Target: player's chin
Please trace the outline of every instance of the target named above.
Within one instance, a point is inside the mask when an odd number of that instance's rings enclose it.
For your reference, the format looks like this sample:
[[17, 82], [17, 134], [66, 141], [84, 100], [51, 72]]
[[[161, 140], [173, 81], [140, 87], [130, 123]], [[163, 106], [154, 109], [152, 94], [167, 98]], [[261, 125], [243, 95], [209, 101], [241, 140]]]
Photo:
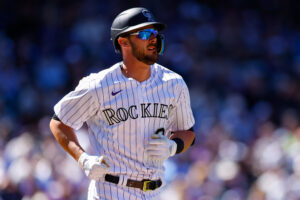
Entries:
[[155, 63], [155, 61], [156, 63], [158, 59], [158, 55], [153, 55], [149, 56], [145, 56], [147, 57], [143, 60], [147, 63], [145, 64], [151, 65]]
[[153, 60], [157, 61], [158, 59], [158, 52], [156, 51], [151, 51], [148, 55], [149, 58], [150, 56]]

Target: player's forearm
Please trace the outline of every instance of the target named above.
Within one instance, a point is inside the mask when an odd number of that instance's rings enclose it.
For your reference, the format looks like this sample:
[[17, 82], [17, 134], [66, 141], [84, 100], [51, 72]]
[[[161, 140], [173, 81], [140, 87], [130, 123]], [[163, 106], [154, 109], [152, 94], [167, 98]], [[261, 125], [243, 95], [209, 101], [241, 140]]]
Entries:
[[192, 131], [186, 130], [188, 131], [177, 131], [173, 132], [173, 133], [170, 137], [170, 139], [178, 138], [182, 140], [184, 144], [183, 151], [182, 149], [181, 153], [184, 152], [190, 147], [194, 140], [195, 136], [194, 132]]
[[60, 121], [53, 119], [52, 119], [50, 123], [50, 128], [54, 136], [57, 141], [63, 148], [66, 152], [67, 151], [77, 162], [80, 156], [84, 151], [82, 147], [80, 145], [73, 129]]

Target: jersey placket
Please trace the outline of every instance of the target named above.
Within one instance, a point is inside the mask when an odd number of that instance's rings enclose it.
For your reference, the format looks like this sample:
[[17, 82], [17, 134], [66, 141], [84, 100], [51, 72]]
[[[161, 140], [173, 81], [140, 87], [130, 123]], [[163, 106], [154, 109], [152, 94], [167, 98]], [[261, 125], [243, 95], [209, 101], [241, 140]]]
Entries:
[[139, 119], [138, 125], [139, 125], [137, 132], [138, 130], [137, 136], [137, 140], [139, 141], [137, 145], [137, 149], [139, 150], [138, 157], [138, 161], [139, 159], [142, 163], [143, 162], [144, 152], [144, 139], [145, 135], [144, 133], [147, 128], [145, 122], [146, 122], [145, 118], [142, 117], [142, 109], [141, 104], [145, 102], [145, 97], [146, 93], [145, 91], [145, 87], [143, 83], [138, 83], [137, 85], [137, 89], [139, 104], [139, 116], [141, 116], [137, 119]]
[[[141, 141], [139, 145], [141, 145], [140, 149], [142, 149], [141, 153], [140, 154], [141, 158], [140, 158], [143, 162], [143, 163], [147, 165], [147, 176], [143, 178], [150, 179], [151, 179], [152, 175], [153, 174], [149, 173], [151, 163], [147, 156], [145, 152], [145, 147], [147, 146], [148, 142], [148, 137], [149, 125], [150, 121], [149, 117], [143, 117], [143, 112], [145, 116], [145, 112], [146, 111], [142, 111], [143, 108], [141, 106], [140, 110], [141, 110], [141, 115], [140, 119], [141, 123], [140, 131], [140, 141]], [[147, 105], [148, 102], [149, 104], [149, 97], [147, 96], [149, 91], [147, 92], [149, 84], [150, 84], [151, 80], [148, 79], [147, 81], [140, 83], [139, 82], [138, 89], [139, 93], [140, 105], [142, 104]]]
[[[137, 119], [131, 119], [130, 126], [130, 131], [128, 135], [130, 143], [129, 146], [130, 151], [132, 152], [131, 156], [133, 160], [138, 159], [138, 155], [139, 149], [137, 148], [138, 144], [138, 142], [136, 138], [140, 128], [139, 117], [135, 118]], [[136, 91], [138, 87], [138, 82], [135, 80], [131, 78], [128, 78], [128, 82], [131, 87], [131, 92], [130, 90], [129, 95], [132, 95], [132, 101], [130, 105], [136, 105], [137, 107], [136, 112], [137, 116], [140, 116], [140, 112], [138, 107], [139, 103], [139, 94], [136, 93]], [[136, 169], [133, 168], [133, 170], [138, 171], [138, 167], [136, 164], [135, 167]], [[131, 173], [130, 177], [132, 175]]]

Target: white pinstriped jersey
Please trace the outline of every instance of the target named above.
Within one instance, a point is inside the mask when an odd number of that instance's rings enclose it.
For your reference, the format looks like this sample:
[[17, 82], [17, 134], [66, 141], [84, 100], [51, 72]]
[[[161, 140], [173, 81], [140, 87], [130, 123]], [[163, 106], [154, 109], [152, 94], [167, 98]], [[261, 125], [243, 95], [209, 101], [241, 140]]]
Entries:
[[[144, 150], [152, 134], [162, 127], [165, 131], [188, 130], [194, 125], [194, 120], [190, 105], [190, 99], [188, 89], [184, 81], [181, 76], [158, 64], [151, 65], [151, 74], [150, 78], [143, 82], [139, 82], [132, 78], [128, 78], [123, 75], [121, 69], [122, 63], [117, 63], [111, 67], [98, 73], [89, 75], [81, 80], [75, 90], [69, 93], [54, 106], [55, 113], [62, 122], [75, 129], [79, 129], [85, 121], [87, 123], [91, 143], [96, 154], [106, 156], [112, 163], [109, 174], [125, 177], [136, 180], [148, 179], [155, 180], [163, 177], [164, 166], [148, 165]], [[130, 196], [124, 197], [124, 191], [132, 191], [134, 199], [144, 199], [142, 192], [138, 189], [134, 189], [123, 188], [123, 194], [120, 193], [120, 185], [116, 185], [106, 182], [100, 180], [99, 183], [94, 182], [94, 189], [101, 199], [113, 199], [113, 195], [119, 195], [114, 199], [122, 199], [122, 194], [124, 199], [131, 199]], [[147, 199], [151, 199], [149, 196], [157, 194], [157, 190], [148, 193]], [[100, 192], [105, 190], [106, 194]]]

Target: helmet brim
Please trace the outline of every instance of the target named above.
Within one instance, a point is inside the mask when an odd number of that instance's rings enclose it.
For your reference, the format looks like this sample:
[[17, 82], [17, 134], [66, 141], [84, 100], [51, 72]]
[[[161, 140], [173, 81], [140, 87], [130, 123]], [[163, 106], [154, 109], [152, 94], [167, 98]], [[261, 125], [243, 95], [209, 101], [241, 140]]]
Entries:
[[[165, 30], [166, 25], [162, 23], [158, 22], [147, 22], [133, 26], [127, 27], [129, 28], [124, 28], [124, 30], [120, 32], [119, 32], [118, 36], [123, 35], [125, 33], [131, 32], [138, 29], [151, 25], [152, 25], [159, 31], [163, 30], [164, 28]], [[118, 30], [116, 29], [111, 29], [114, 30]]]

